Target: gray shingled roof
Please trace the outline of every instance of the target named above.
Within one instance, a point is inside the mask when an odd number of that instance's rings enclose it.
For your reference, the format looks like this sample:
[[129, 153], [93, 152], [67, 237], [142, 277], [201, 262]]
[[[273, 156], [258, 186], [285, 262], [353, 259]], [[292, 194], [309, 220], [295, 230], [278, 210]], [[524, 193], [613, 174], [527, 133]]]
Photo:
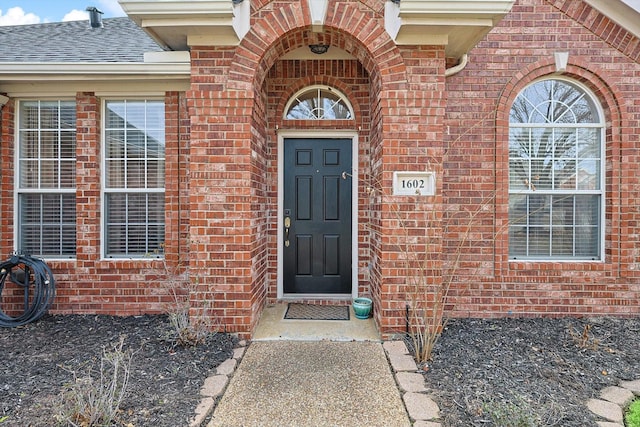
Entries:
[[5, 62], [143, 62], [143, 54], [147, 52], [164, 50], [131, 20], [126, 17], [122, 18], [111, 18], [103, 20], [104, 28], [91, 28], [88, 20], [15, 26], [0, 26], [0, 63]]

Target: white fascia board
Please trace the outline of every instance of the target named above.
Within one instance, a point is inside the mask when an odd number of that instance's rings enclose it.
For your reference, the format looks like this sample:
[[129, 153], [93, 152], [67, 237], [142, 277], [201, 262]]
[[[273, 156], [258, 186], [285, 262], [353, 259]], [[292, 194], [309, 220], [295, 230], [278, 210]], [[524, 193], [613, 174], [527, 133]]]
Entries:
[[439, 45], [448, 46], [450, 37], [446, 32], [439, 33], [435, 31], [429, 33], [424, 31], [423, 27], [419, 27], [403, 26], [402, 32], [398, 33], [395, 42], [399, 45]]
[[148, 52], [144, 53], [144, 63], [175, 63], [190, 64], [190, 51], [162, 51], [160, 52]]
[[190, 86], [190, 63], [138, 63], [134, 64], [124, 63], [23, 63], [0, 63], [0, 92], [5, 92], [13, 96], [23, 96], [37, 94], [54, 94], [62, 91], [66, 93], [87, 92], [127, 92], [136, 93], [140, 91], [163, 93], [169, 91], [187, 91]]
[[401, 0], [398, 4], [387, 0], [385, 6], [385, 26], [387, 31], [397, 44], [437, 44], [447, 46], [446, 54], [450, 56], [458, 56], [467, 52], [511, 10], [515, 0]]
[[126, 14], [132, 19], [141, 18], [157, 18], [178, 17], [182, 18], [187, 17], [228, 17], [230, 20], [233, 16], [233, 4], [231, 0], [192, 0], [188, 1], [180, 0], [119, 0], [120, 5]]
[[202, 35], [188, 35], [185, 43], [189, 46], [235, 46], [239, 45], [240, 41], [236, 35], [228, 32], [215, 32], [210, 34]]
[[186, 41], [189, 37], [210, 36], [215, 45], [237, 45], [250, 29], [250, 0], [235, 4], [230, 0], [118, 0], [126, 14], [161, 45], [180, 50], [187, 48], [190, 44]]
[[151, 18], [142, 20], [141, 25], [142, 28], [150, 28], [197, 27], [227, 27], [231, 30], [233, 28], [231, 19], [221, 18], [208, 18], [199, 17], [195, 18], [173, 18], [169, 19], [165, 18]]
[[400, 16], [419, 15], [438, 15], [453, 18], [460, 15], [474, 16], [489, 15], [494, 15], [503, 16], [511, 10], [515, 0], [442, 0], [438, 1], [434, 0], [427, 1], [421, 0], [401, 0], [400, 5]]
[[154, 76], [165, 79], [169, 77], [178, 79], [190, 77], [190, 62], [168, 63], [164, 62], [156, 63], [106, 63], [98, 62], [94, 63], [78, 62], [8, 62], [0, 64], [0, 81], [13, 80], [28, 80], [37, 75], [55, 79], [62, 79], [67, 78], [77, 79], [79, 75], [90, 79], [94, 76], [105, 77], [114, 76], [146, 76], [146, 78], [154, 78]]
[[623, 2], [618, 0], [585, 0], [585, 2], [636, 36], [636, 37], [640, 37], [640, 12]]
[[471, 27], [493, 27], [493, 21], [489, 18], [473, 18], [469, 17], [459, 18], [454, 21], [448, 18], [440, 17], [414, 17], [402, 19], [403, 26], [407, 25], [412, 26], [422, 26], [428, 31], [429, 27], [445, 29], [454, 27], [458, 28]]
[[12, 98], [74, 97], [78, 92], [91, 92], [100, 97], [111, 96], [120, 97], [143, 96], [161, 96], [170, 91], [183, 92], [189, 90], [190, 86], [189, 81], [183, 81], [151, 80], [143, 78], [136, 79], [109, 79], [85, 81], [80, 79], [60, 81], [52, 80], [37, 80], [4, 82], [0, 79], [0, 92], [4, 92]]

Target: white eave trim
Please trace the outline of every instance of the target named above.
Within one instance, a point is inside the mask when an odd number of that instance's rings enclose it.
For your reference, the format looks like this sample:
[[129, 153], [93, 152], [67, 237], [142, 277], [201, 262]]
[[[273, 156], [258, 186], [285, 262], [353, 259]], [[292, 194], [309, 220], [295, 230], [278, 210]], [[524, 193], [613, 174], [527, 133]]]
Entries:
[[194, 43], [205, 43], [215, 45], [237, 45], [250, 29], [251, 10], [250, 5], [250, 0], [245, 0], [236, 4], [231, 0], [118, 0], [127, 15], [161, 45], [176, 50], [182, 50]]
[[427, 1], [421, 0], [400, 0], [400, 10], [401, 16], [420, 15], [438, 15], [453, 18], [460, 15], [486, 15], [490, 16], [499, 15], [504, 15], [510, 11], [515, 1], [511, 0], [439, 0], [441, 1], [431, 0]]
[[189, 0], [191, 1], [178, 0], [118, 0], [122, 8], [129, 16], [162, 17], [160, 16], [171, 17], [226, 17], [230, 19], [233, 17], [233, 5], [232, 0]]
[[628, 5], [624, 2], [619, 0], [585, 0], [585, 2], [636, 36], [640, 38], [640, 11], [637, 10]]
[[385, 7], [385, 27], [388, 33], [397, 44], [402, 45], [415, 44], [419, 45], [430, 44], [438, 44], [445, 45], [448, 56], [460, 56], [468, 51], [502, 19], [511, 9], [516, 0], [402, 0], [398, 3], [387, 0]]
[[171, 63], [166, 62], [150, 63], [120, 63], [98, 62], [93, 63], [79, 62], [5, 62], [0, 64], [0, 82], [13, 81], [27, 81], [39, 76], [45, 79], [56, 80], [67, 80], [78, 79], [78, 76], [82, 76], [84, 80], [111, 78], [128, 78], [143, 77], [147, 79], [173, 80], [178, 79], [189, 79], [191, 70], [189, 62]]

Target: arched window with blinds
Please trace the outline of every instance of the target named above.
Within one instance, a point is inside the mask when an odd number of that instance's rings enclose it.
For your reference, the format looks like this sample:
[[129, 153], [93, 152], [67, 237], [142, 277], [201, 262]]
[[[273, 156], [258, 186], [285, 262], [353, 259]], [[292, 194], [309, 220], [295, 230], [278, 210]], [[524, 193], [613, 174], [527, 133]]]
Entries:
[[603, 255], [604, 169], [604, 145], [605, 125], [601, 107], [592, 93], [580, 84], [569, 80], [554, 78], [536, 81], [525, 88], [515, 100], [510, 110], [509, 157], [509, 255], [511, 259], [584, 260], [601, 260]]

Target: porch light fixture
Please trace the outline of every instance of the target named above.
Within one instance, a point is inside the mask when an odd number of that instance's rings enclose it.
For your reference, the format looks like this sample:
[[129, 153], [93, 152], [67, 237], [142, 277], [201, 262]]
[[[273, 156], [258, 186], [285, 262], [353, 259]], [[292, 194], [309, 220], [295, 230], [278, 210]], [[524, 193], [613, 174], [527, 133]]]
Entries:
[[309, 47], [312, 53], [320, 55], [321, 54], [323, 54], [327, 52], [329, 48], [329, 45], [323, 44], [312, 44], [314, 45], [309, 45]]
[[242, 0], [232, 0], [232, 4], [236, 5], [241, 3], [244, 1]]

